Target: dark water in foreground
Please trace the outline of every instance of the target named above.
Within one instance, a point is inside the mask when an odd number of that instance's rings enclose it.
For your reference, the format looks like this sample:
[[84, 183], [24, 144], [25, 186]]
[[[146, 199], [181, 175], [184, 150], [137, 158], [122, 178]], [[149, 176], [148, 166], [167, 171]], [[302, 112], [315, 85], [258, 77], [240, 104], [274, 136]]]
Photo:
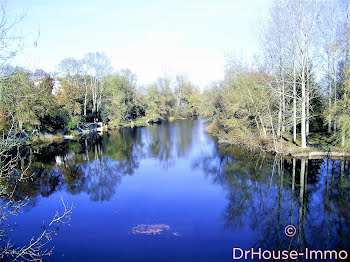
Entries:
[[[19, 216], [9, 216], [6, 223], [11, 225], [10, 239], [18, 246], [28, 244], [32, 236], [41, 235], [43, 222], [49, 221], [57, 210], [62, 210], [61, 195], [66, 203], [75, 204], [69, 225], [60, 225], [47, 247], [55, 247], [49, 261], [232, 261], [232, 250], [235, 246], [245, 250], [252, 248], [274, 250], [294, 249], [301, 252], [306, 248], [319, 250], [332, 249], [349, 251], [350, 211], [349, 161], [278, 159], [232, 147], [220, 146], [204, 132], [204, 121], [185, 121], [142, 128], [127, 128], [99, 137], [46, 147], [32, 153], [25, 161], [34, 175], [32, 179], [13, 187], [17, 201], [29, 197], [29, 201]], [[284, 228], [291, 224], [296, 227], [296, 235], [291, 238], [285, 235]], [[297, 261], [304, 261], [301, 256]]]

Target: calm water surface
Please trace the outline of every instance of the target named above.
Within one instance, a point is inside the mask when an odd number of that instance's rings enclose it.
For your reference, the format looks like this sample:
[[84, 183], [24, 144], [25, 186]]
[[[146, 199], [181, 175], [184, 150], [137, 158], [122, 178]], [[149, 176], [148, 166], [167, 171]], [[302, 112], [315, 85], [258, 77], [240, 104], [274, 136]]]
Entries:
[[[48, 261], [232, 261], [232, 248], [237, 247], [244, 249], [257, 248], [270, 249], [324, 249], [349, 250], [350, 217], [349, 194], [349, 161], [279, 159], [237, 148], [217, 145], [216, 141], [205, 133], [205, 122], [201, 120], [186, 120], [172, 123], [139, 128], [126, 128], [98, 137], [46, 147], [38, 150], [28, 150], [26, 159], [34, 175], [32, 180], [21, 183], [15, 189], [15, 199], [20, 200], [29, 195], [29, 202], [18, 216], [9, 218], [7, 222], [12, 225], [13, 230], [9, 235], [16, 245], [27, 244], [32, 236], [38, 236], [42, 230], [43, 221], [49, 221], [57, 210], [62, 210], [61, 195], [66, 203], [74, 204], [70, 224], [59, 228], [48, 247], [54, 246], [54, 252]], [[291, 224], [298, 230], [292, 239], [284, 234], [284, 227]]]

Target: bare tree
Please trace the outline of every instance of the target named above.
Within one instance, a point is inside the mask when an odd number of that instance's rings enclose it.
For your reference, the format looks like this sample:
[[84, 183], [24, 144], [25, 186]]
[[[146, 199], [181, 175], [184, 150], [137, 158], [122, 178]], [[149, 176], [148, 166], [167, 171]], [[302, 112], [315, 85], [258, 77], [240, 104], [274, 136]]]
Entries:
[[288, 34], [286, 34], [288, 25], [287, 20], [286, 12], [287, 6], [285, 1], [275, 1], [273, 6], [270, 11], [270, 16], [266, 24], [266, 27], [263, 31], [263, 41], [267, 56], [270, 61], [272, 69], [272, 74], [275, 75], [275, 82], [274, 86], [276, 91], [279, 95], [278, 127], [277, 132], [278, 136], [282, 137], [282, 133], [286, 131], [286, 83], [285, 78], [287, 61], [286, 61], [288, 37]]
[[120, 71], [120, 75], [130, 84], [128, 85], [135, 86], [136, 86], [137, 78], [137, 76], [133, 73], [132, 72], [129, 68], [124, 68], [126, 69], [121, 69]]
[[0, 67], [3, 68], [8, 62], [10, 60], [14, 58], [18, 52], [22, 50], [24, 37], [16, 32], [16, 26], [22, 21], [25, 16], [24, 14], [14, 19], [10, 19], [7, 15], [5, 1], [0, 1]]
[[[68, 224], [71, 218], [70, 216], [72, 212], [73, 206], [68, 206], [63, 200], [61, 195], [61, 200], [64, 208], [63, 212], [56, 211], [56, 213], [48, 225], [44, 227], [44, 229], [41, 234], [37, 237], [32, 237], [29, 244], [21, 247], [17, 247], [10, 243], [9, 241], [4, 247], [0, 248], [0, 257], [3, 259], [11, 259], [11, 261], [42, 261], [43, 257], [49, 256], [53, 253], [53, 248], [47, 248], [47, 244], [52, 240], [52, 236], [57, 234], [60, 225], [64, 224]], [[28, 199], [25, 199], [18, 202], [10, 200], [0, 207], [0, 222], [3, 226], [3, 224], [9, 216], [16, 216], [21, 212], [28, 202]], [[4, 240], [7, 234], [6, 228], [0, 227], [1, 240]]]
[[316, 27], [319, 14], [321, 7], [319, 1], [309, 0], [293, 0], [297, 10], [297, 24], [295, 25], [298, 30], [297, 41], [299, 62], [300, 68], [300, 73], [301, 91], [302, 95], [301, 100], [301, 134], [302, 146], [304, 149], [307, 145], [307, 105], [309, 98], [309, 91], [307, 87], [309, 70], [309, 57], [312, 47], [312, 41], [315, 36], [316, 32]]
[[83, 60], [87, 68], [87, 71], [91, 78], [90, 84], [92, 96], [93, 112], [95, 116], [95, 121], [97, 120], [98, 114], [102, 105], [103, 95], [103, 82], [105, 77], [112, 72], [112, 68], [110, 59], [103, 53], [95, 52], [97, 53], [90, 53], [86, 54]]

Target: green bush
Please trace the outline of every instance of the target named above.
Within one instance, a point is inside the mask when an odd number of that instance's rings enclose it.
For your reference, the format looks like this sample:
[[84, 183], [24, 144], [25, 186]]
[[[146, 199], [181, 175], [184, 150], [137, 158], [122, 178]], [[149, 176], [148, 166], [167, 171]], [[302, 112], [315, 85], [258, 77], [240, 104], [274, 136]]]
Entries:
[[40, 143], [40, 140], [38, 136], [33, 135], [29, 137], [29, 139], [26, 144], [28, 145], [31, 144], [36, 144]]
[[66, 129], [67, 128], [68, 129], [72, 129], [76, 127], [74, 126], [76, 126], [74, 122], [70, 121], [67, 123]]

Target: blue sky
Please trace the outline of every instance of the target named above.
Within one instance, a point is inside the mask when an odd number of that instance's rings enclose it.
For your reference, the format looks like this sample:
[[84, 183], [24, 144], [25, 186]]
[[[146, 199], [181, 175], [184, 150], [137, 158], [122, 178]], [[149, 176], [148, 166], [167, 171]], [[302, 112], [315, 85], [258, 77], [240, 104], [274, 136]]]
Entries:
[[[225, 57], [231, 53], [240, 55], [248, 58], [258, 50], [257, 26], [266, 14], [272, 0], [191, 0], [163, 1], [153, 0], [148, 1], [140, 0], [108, 1], [73, 0], [12, 0], [7, 2], [8, 15], [14, 17], [26, 11], [26, 16], [17, 29], [27, 36], [23, 51], [16, 59], [16, 63], [31, 68], [42, 68], [48, 71], [54, 71], [60, 60], [67, 57], [81, 58], [86, 52], [103, 51], [111, 58], [114, 69], [129, 68], [138, 76], [138, 84], [143, 85], [153, 82], [156, 78], [165, 74], [174, 78], [177, 73], [186, 73], [190, 80], [202, 88], [214, 81], [222, 79], [226, 62]], [[38, 29], [40, 33], [37, 48], [32, 44], [37, 35]]]

